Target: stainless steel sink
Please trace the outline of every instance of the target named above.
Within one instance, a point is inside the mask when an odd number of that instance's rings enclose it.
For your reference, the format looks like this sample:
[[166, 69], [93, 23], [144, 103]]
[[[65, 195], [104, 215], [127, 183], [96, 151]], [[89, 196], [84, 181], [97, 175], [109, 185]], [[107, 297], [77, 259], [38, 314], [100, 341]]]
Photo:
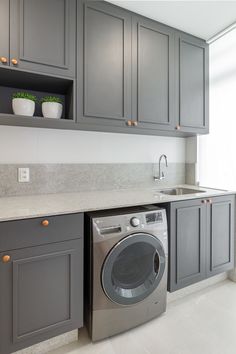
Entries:
[[203, 193], [206, 191], [193, 189], [187, 188], [177, 187], [175, 188], [167, 188], [160, 191], [158, 192], [160, 193], [168, 195], [181, 195], [192, 194]]

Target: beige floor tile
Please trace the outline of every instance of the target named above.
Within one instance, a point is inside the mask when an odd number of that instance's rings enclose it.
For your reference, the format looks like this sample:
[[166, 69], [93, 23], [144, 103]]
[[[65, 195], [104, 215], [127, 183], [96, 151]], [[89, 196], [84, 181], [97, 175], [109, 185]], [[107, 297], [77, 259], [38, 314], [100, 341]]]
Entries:
[[78, 342], [63, 347], [49, 353], [52, 354], [236, 354], [236, 283], [227, 280], [218, 284], [170, 303], [165, 314], [143, 325], [124, 333], [103, 341], [93, 344], [89, 339], [85, 328], [81, 331]]

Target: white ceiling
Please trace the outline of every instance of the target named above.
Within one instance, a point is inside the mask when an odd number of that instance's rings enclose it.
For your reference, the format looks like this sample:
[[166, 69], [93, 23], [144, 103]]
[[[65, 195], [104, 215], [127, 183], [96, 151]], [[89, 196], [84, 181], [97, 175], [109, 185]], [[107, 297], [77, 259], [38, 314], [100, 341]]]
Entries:
[[110, 2], [135, 12], [184, 31], [207, 40], [219, 33], [229, 26], [236, 22], [236, 1], [167, 1], [169, 0], [162, 1], [152, 0], [154, 1], [120, 0], [107, 0]]

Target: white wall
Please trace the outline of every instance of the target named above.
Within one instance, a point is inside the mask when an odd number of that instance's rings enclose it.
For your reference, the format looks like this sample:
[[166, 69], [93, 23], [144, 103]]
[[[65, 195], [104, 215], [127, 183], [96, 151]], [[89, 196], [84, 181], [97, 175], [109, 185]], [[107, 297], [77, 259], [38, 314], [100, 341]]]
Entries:
[[140, 162], [152, 162], [163, 153], [167, 154], [169, 162], [185, 162], [185, 139], [181, 138], [176, 138], [119, 134], [57, 130], [15, 127], [0, 126], [0, 163], [98, 163]]
[[198, 138], [198, 155], [199, 179], [201, 185], [219, 188], [236, 190], [236, 30], [233, 30], [223, 37], [211, 44], [210, 49], [210, 135], [204, 136]]

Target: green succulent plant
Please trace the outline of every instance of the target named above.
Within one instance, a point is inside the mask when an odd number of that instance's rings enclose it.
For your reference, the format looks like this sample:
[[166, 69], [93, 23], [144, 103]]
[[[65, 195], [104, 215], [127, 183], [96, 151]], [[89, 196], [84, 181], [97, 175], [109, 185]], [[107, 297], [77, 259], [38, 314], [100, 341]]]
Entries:
[[25, 92], [15, 92], [17, 93], [13, 93], [12, 97], [13, 99], [16, 98], [26, 99], [30, 100], [34, 102], [37, 102], [37, 97], [29, 93]]
[[58, 103], [62, 104], [63, 102], [61, 98], [54, 96], [47, 96], [43, 97], [40, 101], [41, 103], [50, 102]]

